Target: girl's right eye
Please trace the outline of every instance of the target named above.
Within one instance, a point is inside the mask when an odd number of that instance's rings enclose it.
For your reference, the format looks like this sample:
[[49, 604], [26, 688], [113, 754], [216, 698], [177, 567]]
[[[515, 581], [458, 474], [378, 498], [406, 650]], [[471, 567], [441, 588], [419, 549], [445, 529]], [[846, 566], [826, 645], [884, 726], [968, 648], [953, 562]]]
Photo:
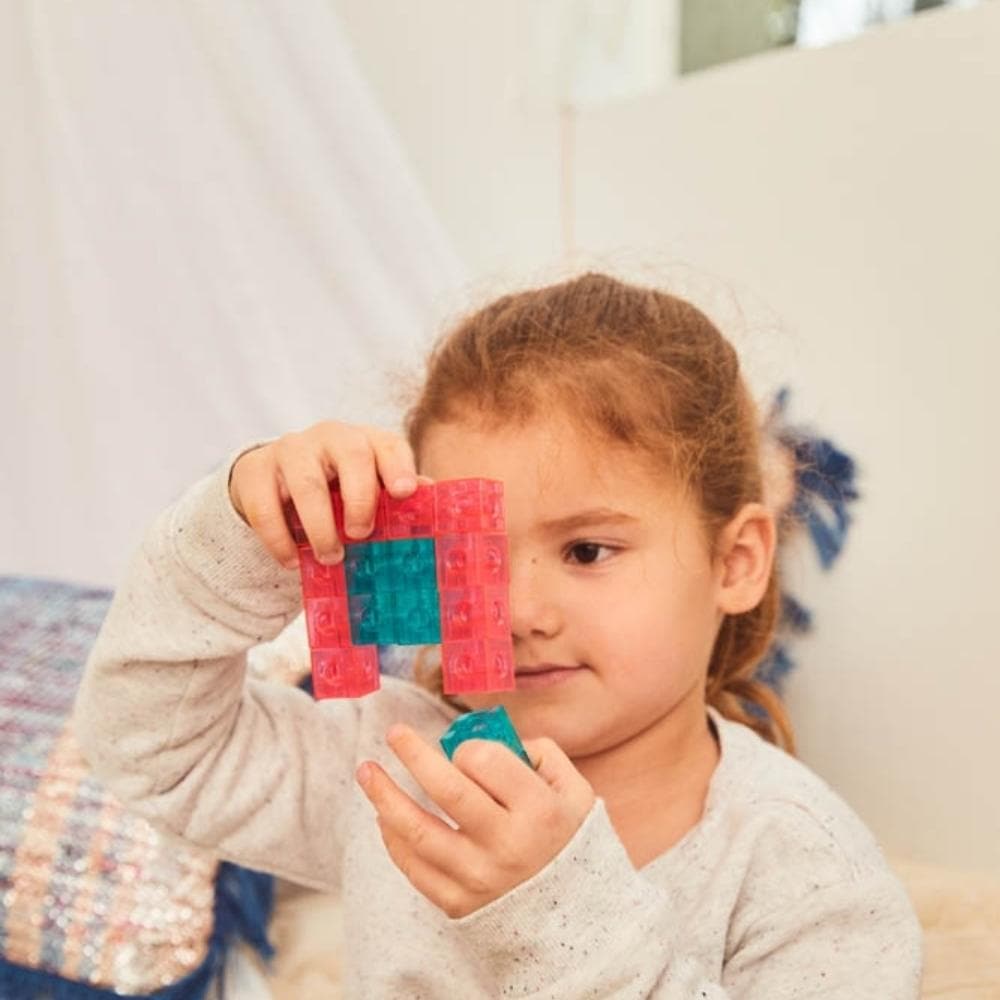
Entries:
[[570, 561], [579, 565], [590, 565], [604, 560], [614, 551], [611, 547], [596, 542], [580, 541], [567, 546], [566, 556]]

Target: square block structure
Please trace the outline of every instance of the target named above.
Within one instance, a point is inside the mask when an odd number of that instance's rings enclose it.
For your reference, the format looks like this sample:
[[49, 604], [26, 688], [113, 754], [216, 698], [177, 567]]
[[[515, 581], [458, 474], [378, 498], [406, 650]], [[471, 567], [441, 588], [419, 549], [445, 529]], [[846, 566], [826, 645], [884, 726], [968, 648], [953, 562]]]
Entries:
[[292, 505], [287, 508], [289, 524], [298, 547], [303, 600], [312, 664], [314, 693], [317, 698], [361, 696], [379, 688], [377, 645], [440, 644], [444, 693], [514, 689], [514, 671], [508, 595], [509, 567], [501, 482], [467, 478], [418, 487], [413, 495], [401, 501], [380, 490], [373, 530], [368, 538], [354, 541], [345, 539], [343, 505], [336, 483], [330, 487], [336, 531], [345, 544], [344, 561], [332, 567], [318, 563]]

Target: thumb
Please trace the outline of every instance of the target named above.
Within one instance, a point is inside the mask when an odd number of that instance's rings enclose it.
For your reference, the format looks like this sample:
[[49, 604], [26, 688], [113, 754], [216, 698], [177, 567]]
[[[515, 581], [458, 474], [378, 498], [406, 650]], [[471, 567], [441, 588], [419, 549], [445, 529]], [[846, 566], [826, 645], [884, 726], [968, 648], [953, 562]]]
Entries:
[[588, 808], [595, 798], [595, 794], [591, 785], [556, 742], [549, 738], [542, 738], [524, 740], [523, 745], [538, 775], [555, 791], [578, 800]]

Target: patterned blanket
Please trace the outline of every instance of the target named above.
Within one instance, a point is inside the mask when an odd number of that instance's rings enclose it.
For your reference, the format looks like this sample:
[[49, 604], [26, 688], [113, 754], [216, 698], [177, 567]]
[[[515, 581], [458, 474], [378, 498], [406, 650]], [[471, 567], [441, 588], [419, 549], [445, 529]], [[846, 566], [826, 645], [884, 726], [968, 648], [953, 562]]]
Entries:
[[240, 936], [269, 958], [265, 928], [271, 909], [272, 879], [219, 861], [211, 853], [187, 848], [165, 839], [143, 819], [127, 811], [87, 770], [68, 723], [82, 668], [110, 601], [109, 592], [47, 581], [0, 576], [0, 998], [81, 998], [137, 996], [192, 1000], [202, 997], [222, 966], [226, 949]]

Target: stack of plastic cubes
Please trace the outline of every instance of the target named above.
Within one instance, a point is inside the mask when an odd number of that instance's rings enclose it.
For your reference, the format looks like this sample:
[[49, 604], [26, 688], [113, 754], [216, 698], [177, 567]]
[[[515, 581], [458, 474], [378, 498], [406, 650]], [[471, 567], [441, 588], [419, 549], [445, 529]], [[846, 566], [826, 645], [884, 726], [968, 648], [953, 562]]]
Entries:
[[[318, 698], [358, 697], [379, 688], [378, 645], [440, 644], [444, 693], [509, 690], [515, 687], [508, 596], [509, 572], [501, 482], [471, 478], [420, 486], [413, 495], [400, 501], [381, 491], [373, 531], [366, 540], [346, 540], [344, 561], [334, 566], [322, 565], [315, 557], [293, 508], [289, 508], [289, 520], [299, 551], [303, 598], [312, 662], [314, 695]], [[344, 540], [342, 500], [335, 484], [330, 490], [337, 532]]]

